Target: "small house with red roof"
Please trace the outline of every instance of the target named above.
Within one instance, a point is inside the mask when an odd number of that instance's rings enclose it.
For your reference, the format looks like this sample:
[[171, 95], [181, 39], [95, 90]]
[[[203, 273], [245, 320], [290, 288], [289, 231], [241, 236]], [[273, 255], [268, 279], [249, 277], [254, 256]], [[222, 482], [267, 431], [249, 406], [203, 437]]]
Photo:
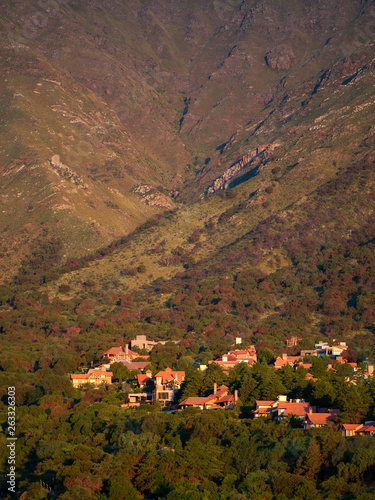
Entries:
[[154, 376], [155, 386], [155, 390], [156, 400], [160, 401], [162, 407], [168, 406], [174, 402], [176, 392], [180, 389], [181, 385], [185, 378], [185, 371], [175, 371], [168, 367], [164, 370], [159, 372]]
[[89, 383], [95, 386], [98, 386], [102, 384], [112, 384], [112, 379], [113, 373], [108, 371], [96, 369], [91, 369], [85, 374], [71, 374], [70, 377], [74, 388], [79, 388], [82, 384]]
[[327, 412], [321, 413], [320, 412], [316, 413], [310, 412], [306, 414], [303, 422], [303, 426], [304, 430], [308, 430], [312, 428], [327, 426], [330, 422], [334, 422], [337, 418], [340, 413], [340, 410], [327, 410]]
[[210, 395], [206, 397], [190, 397], [186, 399], [179, 404], [179, 408], [184, 409], [188, 407], [194, 407], [202, 409], [228, 409], [232, 408], [236, 403], [238, 399], [238, 394], [236, 390], [233, 396], [226, 385], [221, 385], [217, 390], [217, 386], [215, 382], [214, 387], [214, 392]]
[[256, 409], [252, 413], [254, 418], [265, 417], [274, 417], [277, 413], [277, 408], [280, 402], [287, 402], [287, 396], [283, 395], [279, 395], [276, 400], [256, 400]]
[[280, 369], [288, 365], [292, 366], [293, 367], [296, 363], [302, 359], [301, 356], [289, 356], [285, 353], [281, 354], [283, 355], [277, 357], [274, 363], [275, 370], [276, 369]]
[[294, 416], [298, 418], [302, 419], [311, 411], [315, 412], [316, 408], [311, 406], [310, 403], [303, 401], [304, 400], [298, 401], [294, 402], [284, 402], [280, 403], [277, 407], [277, 420], [281, 421], [288, 416]]
[[253, 345], [246, 349], [237, 349], [229, 351], [228, 353], [217, 359], [209, 362], [208, 364], [215, 363], [225, 369], [230, 369], [242, 362], [249, 364], [251, 366], [257, 362], [257, 354], [254, 346]]
[[368, 435], [373, 436], [375, 433], [375, 422], [371, 421], [372, 422], [367, 422], [364, 424], [344, 424], [342, 425], [343, 435], [347, 437], [353, 436], [364, 435]]
[[114, 362], [123, 361], [131, 361], [137, 358], [142, 358], [146, 360], [150, 358], [147, 356], [141, 355], [129, 349], [128, 345], [124, 345], [126, 346], [113, 347], [104, 353], [102, 357], [110, 359], [110, 363]]
[[155, 384], [153, 379], [151, 370], [147, 370], [144, 374], [137, 374], [135, 377], [137, 381], [137, 385], [142, 388], [143, 387], [147, 386], [151, 388], [153, 388]]

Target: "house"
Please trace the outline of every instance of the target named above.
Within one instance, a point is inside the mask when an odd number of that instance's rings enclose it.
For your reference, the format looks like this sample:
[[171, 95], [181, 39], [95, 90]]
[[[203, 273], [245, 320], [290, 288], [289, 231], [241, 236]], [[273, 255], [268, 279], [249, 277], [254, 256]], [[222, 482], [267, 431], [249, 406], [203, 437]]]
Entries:
[[342, 352], [346, 351], [348, 348], [346, 344], [346, 342], [340, 342], [339, 345], [334, 346], [330, 346], [327, 342], [320, 342], [315, 345], [316, 356], [321, 357], [328, 356], [335, 360], [337, 356], [341, 356]]
[[234, 368], [233, 367], [242, 362], [247, 363], [251, 366], [257, 362], [257, 354], [254, 346], [253, 345], [246, 349], [241, 350], [237, 349], [229, 351], [229, 352], [221, 357], [213, 361], [209, 361], [209, 364], [215, 363], [226, 369]]
[[332, 359], [336, 359], [341, 356], [342, 352], [346, 351], [348, 348], [345, 341], [338, 344], [340, 345], [330, 346], [328, 342], [321, 341], [316, 344], [314, 350], [301, 350], [301, 357], [308, 356], [316, 356], [321, 357], [328, 356], [332, 358]]
[[137, 374], [135, 377], [137, 381], [138, 386], [141, 387], [147, 386], [153, 388], [155, 385], [154, 381], [152, 377], [152, 373], [151, 370], [147, 370], [145, 374]]
[[237, 391], [235, 391], [235, 395], [231, 394], [227, 386], [222, 385], [217, 389], [216, 382], [214, 385], [214, 393], [206, 397], [205, 405], [204, 405], [206, 409], [227, 408], [231, 406], [232, 408], [237, 401], [238, 395]]
[[128, 395], [128, 399], [129, 397], [128, 403], [120, 405], [122, 406], [120, 407], [134, 407], [146, 404], [151, 404], [155, 402], [155, 394], [150, 392], [144, 392], [140, 393], [131, 393]]
[[283, 353], [281, 357], [279, 355], [276, 359], [274, 364], [275, 368], [276, 369], [280, 369], [288, 365], [293, 366], [299, 361], [301, 360], [301, 356], [289, 356], [285, 353]]
[[155, 385], [155, 394], [156, 400], [160, 401], [162, 407], [168, 406], [174, 402], [175, 398], [176, 392], [180, 389], [181, 385], [185, 378], [185, 371], [175, 371], [168, 367], [163, 371], [158, 372], [154, 377]]
[[147, 357], [134, 352], [129, 349], [128, 345], [125, 345], [125, 347], [121, 346], [117, 347], [113, 347], [104, 353], [102, 357], [107, 358], [112, 362], [125, 361], [131, 361], [137, 358], [149, 359], [148, 355]]
[[170, 340], [164, 341], [148, 341], [146, 337], [146, 335], [138, 335], [135, 337], [137, 338], [130, 341], [130, 346], [132, 350], [135, 347], [149, 351], [147, 352], [151, 352], [151, 351], [155, 345], [160, 344], [164, 345], [168, 342], [172, 342], [178, 345], [180, 341], [174, 341]]
[[286, 402], [288, 397], [280, 394], [276, 400], [256, 400], [256, 409], [252, 413], [254, 418], [265, 417], [273, 417], [277, 412], [277, 408], [280, 402]]
[[73, 387], [78, 388], [85, 383], [89, 383], [95, 386], [98, 386], [102, 384], [112, 384], [112, 376], [113, 376], [112, 372], [95, 369], [91, 369], [85, 374], [71, 374], [70, 377], [72, 381]]
[[283, 395], [279, 395], [276, 400], [256, 400], [256, 409], [252, 411], [253, 418], [266, 417], [276, 418], [278, 420], [283, 420], [286, 416], [291, 415], [302, 418], [310, 411], [316, 411], [316, 407], [312, 407], [309, 403], [303, 400], [287, 401], [287, 396]]
[[364, 435], [368, 435], [373, 436], [375, 433], [375, 422], [371, 421], [372, 422], [367, 422], [364, 424], [343, 424], [342, 428], [343, 432], [343, 435], [347, 437], [353, 436]]
[[341, 410], [327, 410], [327, 412], [322, 413], [320, 412], [316, 413], [310, 412], [306, 414], [303, 422], [303, 426], [304, 430], [307, 430], [316, 427], [327, 426], [331, 422], [335, 421]]
[[193, 407], [202, 409], [231, 409], [236, 403], [238, 399], [238, 393], [236, 389], [234, 395], [230, 393], [228, 387], [224, 385], [220, 386], [217, 390], [217, 385], [215, 382], [214, 387], [214, 392], [210, 395], [206, 397], [190, 397], [186, 399], [179, 404], [179, 408], [184, 409], [188, 407]]
[[146, 391], [142, 393], [129, 394], [129, 402], [126, 406], [138, 406], [139, 404], [152, 403], [156, 401], [160, 401], [162, 407], [169, 406], [174, 403], [176, 394], [185, 378], [185, 371], [175, 371], [168, 367], [165, 370], [158, 372], [153, 378], [151, 370], [147, 370], [145, 374], [137, 374], [135, 377], [139, 388], [146, 388]]
[[309, 413], [311, 408], [312, 412], [316, 411], [316, 408], [311, 406], [310, 403], [306, 402], [303, 400], [296, 400], [296, 402], [280, 402], [277, 408], [277, 415], [276, 419], [279, 421], [283, 420], [286, 416], [293, 416], [302, 419]]

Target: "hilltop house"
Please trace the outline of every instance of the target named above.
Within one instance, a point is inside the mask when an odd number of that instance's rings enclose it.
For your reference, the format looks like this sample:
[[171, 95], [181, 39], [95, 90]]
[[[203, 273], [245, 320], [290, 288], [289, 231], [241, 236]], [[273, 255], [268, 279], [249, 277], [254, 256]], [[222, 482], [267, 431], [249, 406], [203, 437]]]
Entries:
[[130, 341], [130, 346], [132, 350], [135, 347], [146, 350], [150, 353], [154, 346], [158, 344], [160, 344], [164, 345], [168, 342], [172, 342], [178, 345], [180, 341], [174, 341], [170, 340], [164, 341], [151, 341], [147, 340], [146, 335], [138, 335], [135, 337], [137, 338]]
[[217, 359], [209, 362], [209, 364], [214, 363], [218, 364], [220, 366], [225, 369], [229, 369], [233, 367], [242, 362], [252, 365], [257, 362], [257, 354], [254, 346], [253, 345], [246, 349], [240, 350], [238, 349], [229, 351], [228, 353]]
[[320, 412], [316, 413], [310, 412], [306, 414], [303, 422], [303, 426], [304, 430], [306, 430], [317, 427], [327, 426], [331, 422], [335, 421], [337, 417], [340, 413], [340, 410], [329, 410], [329, 409], [325, 412]]
[[112, 376], [113, 376], [112, 372], [104, 370], [100, 368], [101, 369], [91, 369], [85, 374], [71, 374], [70, 377], [74, 388], [79, 388], [82, 384], [87, 383], [93, 384], [94, 386], [98, 386], [102, 384], [102, 383], [107, 384], [112, 384]]
[[180, 389], [181, 385], [185, 378], [185, 371], [174, 371], [169, 367], [162, 371], [157, 373], [154, 378], [155, 382], [155, 386], [156, 400], [159, 400], [162, 406], [162, 407], [167, 406], [174, 402], [176, 392]]
[[306, 355], [313, 356], [322, 357], [327, 356], [333, 359], [340, 357], [342, 353], [348, 349], [346, 342], [340, 342], [339, 345], [331, 346], [326, 342], [321, 341], [316, 344], [314, 350], [301, 350], [301, 357], [308, 356]]
[[280, 369], [288, 365], [292, 366], [293, 367], [298, 361], [302, 361], [302, 360], [301, 356], [289, 356], [285, 353], [281, 354], [283, 355], [277, 357], [274, 363], [275, 370], [276, 369]]
[[256, 409], [252, 411], [253, 418], [266, 417], [274, 417], [277, 413], [277, 408], [280, 402], [287, 402], [287, 396], [283, 395], [279, 395], [276, 400], [256, 400]]
[[138, 383], [138, 387], [142, 388], [146, 388], [149, 390], [142, 393], [133, 393], [129, 394], [129, 402], [127, 406], [139, 406], [140, 404], [153, 403], [156, 401], [160, 401], [162, 407], [171, 406], [175, 401], [176, 392], [180, 389], [181, 385], [185, 378], [185, 371], [175, 371], [168, 367], [163, 371], [158, 372], [153, 378], [152, 376], [152, 372], [148, 369], [145, 374], [139, 374], [135, 377]]
[[121, 346], [117, 347], [113, 347], [104, 353], [102, 357], [104, 358], [108, 358], [110, 362], [131, 361], [137, 358], [149, 359], [148, 356], [139, 355], [138, 353], [134, 352], [129, 349], [128, 345], [125, 345], [125, 347]]
[[343, 430], [343, 435], [347, 437], [352, 436], [364, 435], [368, 435], [373, 436], [375, 433], [375, 422], [371, 421], [372, 422], [367, 422], [364, 424], [343, 424], [342, 428]]
[[293, 415], [303, 421], [304, 429], [308, 429], [314, 427], [319, 427], [323, 425], [327, 425], [329, 421], [335, 420], [341, 411], [339, 410], [320, 409], [303, 400], [287, 401], [287, 397], [284, 395], [279, 395], [276, 400], [256, 401], [256, 408], [252, 413], [254, 418], [265, 417], [269, 417], [274, 418], [279, 421], [283, 420], [285, 417]]
[[220, 386], [218, 390], [216, 382], [214, 385], [214, 393], [206, 397], [190, 397], [186, 399], [179, 404], [179, 408], [184, 409], [188, 407], [193, 407], [203, 409], [218, 409], [222, 408], [227, 409], [231, 409], [236, 403], [238, 399], [238, 393], [236, 389], [234, 396], [230, 393], [228, 387], [224, 385]]

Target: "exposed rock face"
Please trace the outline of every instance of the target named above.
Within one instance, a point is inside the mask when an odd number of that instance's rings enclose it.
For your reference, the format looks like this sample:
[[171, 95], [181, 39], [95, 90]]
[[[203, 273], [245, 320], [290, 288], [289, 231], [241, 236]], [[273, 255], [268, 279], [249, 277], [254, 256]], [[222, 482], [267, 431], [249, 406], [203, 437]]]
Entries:
[[227, 189], [230, 180], [238, 173], [251, 164], [256, 160], [258, 160], [257, 165], [260, 165], [266, 158], [267, 154], [273, 150], [281, 144], [278, 143], [271, 144], [261, 145], [255, 149], [251, 150], [245, 155], [241, 159], [226, 170], [221, 176], [216, 179], [211, 186], [207, 189], [207, 193], [210, 194], [214, 193], [220, 190]]
[[83, 178], [77, 175], [72, 169], [65, 165], [60, 161], [60, 155], [56, 154], [52, 156], [50, 162], [52, 167], [57, 174], [64, 179], [69, 181], [86, 190], [90, 187], [84, 182]]
[[153, 206], [158, 206], [173, 209], [175, 206], [171, 199], [166, 195], [156, 190], [152, 185], [142, 184], [137, 186], [133, 191], [139, 195], [140, 195], [142, 201], [147, 204]]
[[295, 58], [293, 51], [289, 48], [285, 46], [281, 46], [273, 49], [267, 53], [265, 59], [267, 64], [271, 69], [282, 70], [289, 70], [291, 67]]

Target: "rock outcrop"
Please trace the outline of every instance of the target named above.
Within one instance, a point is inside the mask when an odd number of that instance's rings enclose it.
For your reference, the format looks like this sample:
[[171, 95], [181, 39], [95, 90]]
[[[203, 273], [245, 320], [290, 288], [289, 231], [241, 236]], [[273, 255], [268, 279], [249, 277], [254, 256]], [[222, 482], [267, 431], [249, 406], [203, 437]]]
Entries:
[[266, 62], [268, 66], [272, 69], [277, 70], [289, 70], [291, 67], [295, 58], [293, 51], [289, 48], [285, 46], [281, 46], [273, 49], [268, 52], [265, 57]]
[[216, 192], [220, 190], [224, 190], [228, 188], [230, 180], [240, 172], [257, 160], [257, 166], [259, 166], [262, 162], [266, 161], [267, 155], [270, 152], [280, 145], [279, 143], [275, 143], [271, 144], [261, 145], [254, 149], [251, 150], [238, 161], [236, 162], [230, 167], [220, 176], [216, 178], [212, 185], [207, 189], [207, 194], [211, 194]]

